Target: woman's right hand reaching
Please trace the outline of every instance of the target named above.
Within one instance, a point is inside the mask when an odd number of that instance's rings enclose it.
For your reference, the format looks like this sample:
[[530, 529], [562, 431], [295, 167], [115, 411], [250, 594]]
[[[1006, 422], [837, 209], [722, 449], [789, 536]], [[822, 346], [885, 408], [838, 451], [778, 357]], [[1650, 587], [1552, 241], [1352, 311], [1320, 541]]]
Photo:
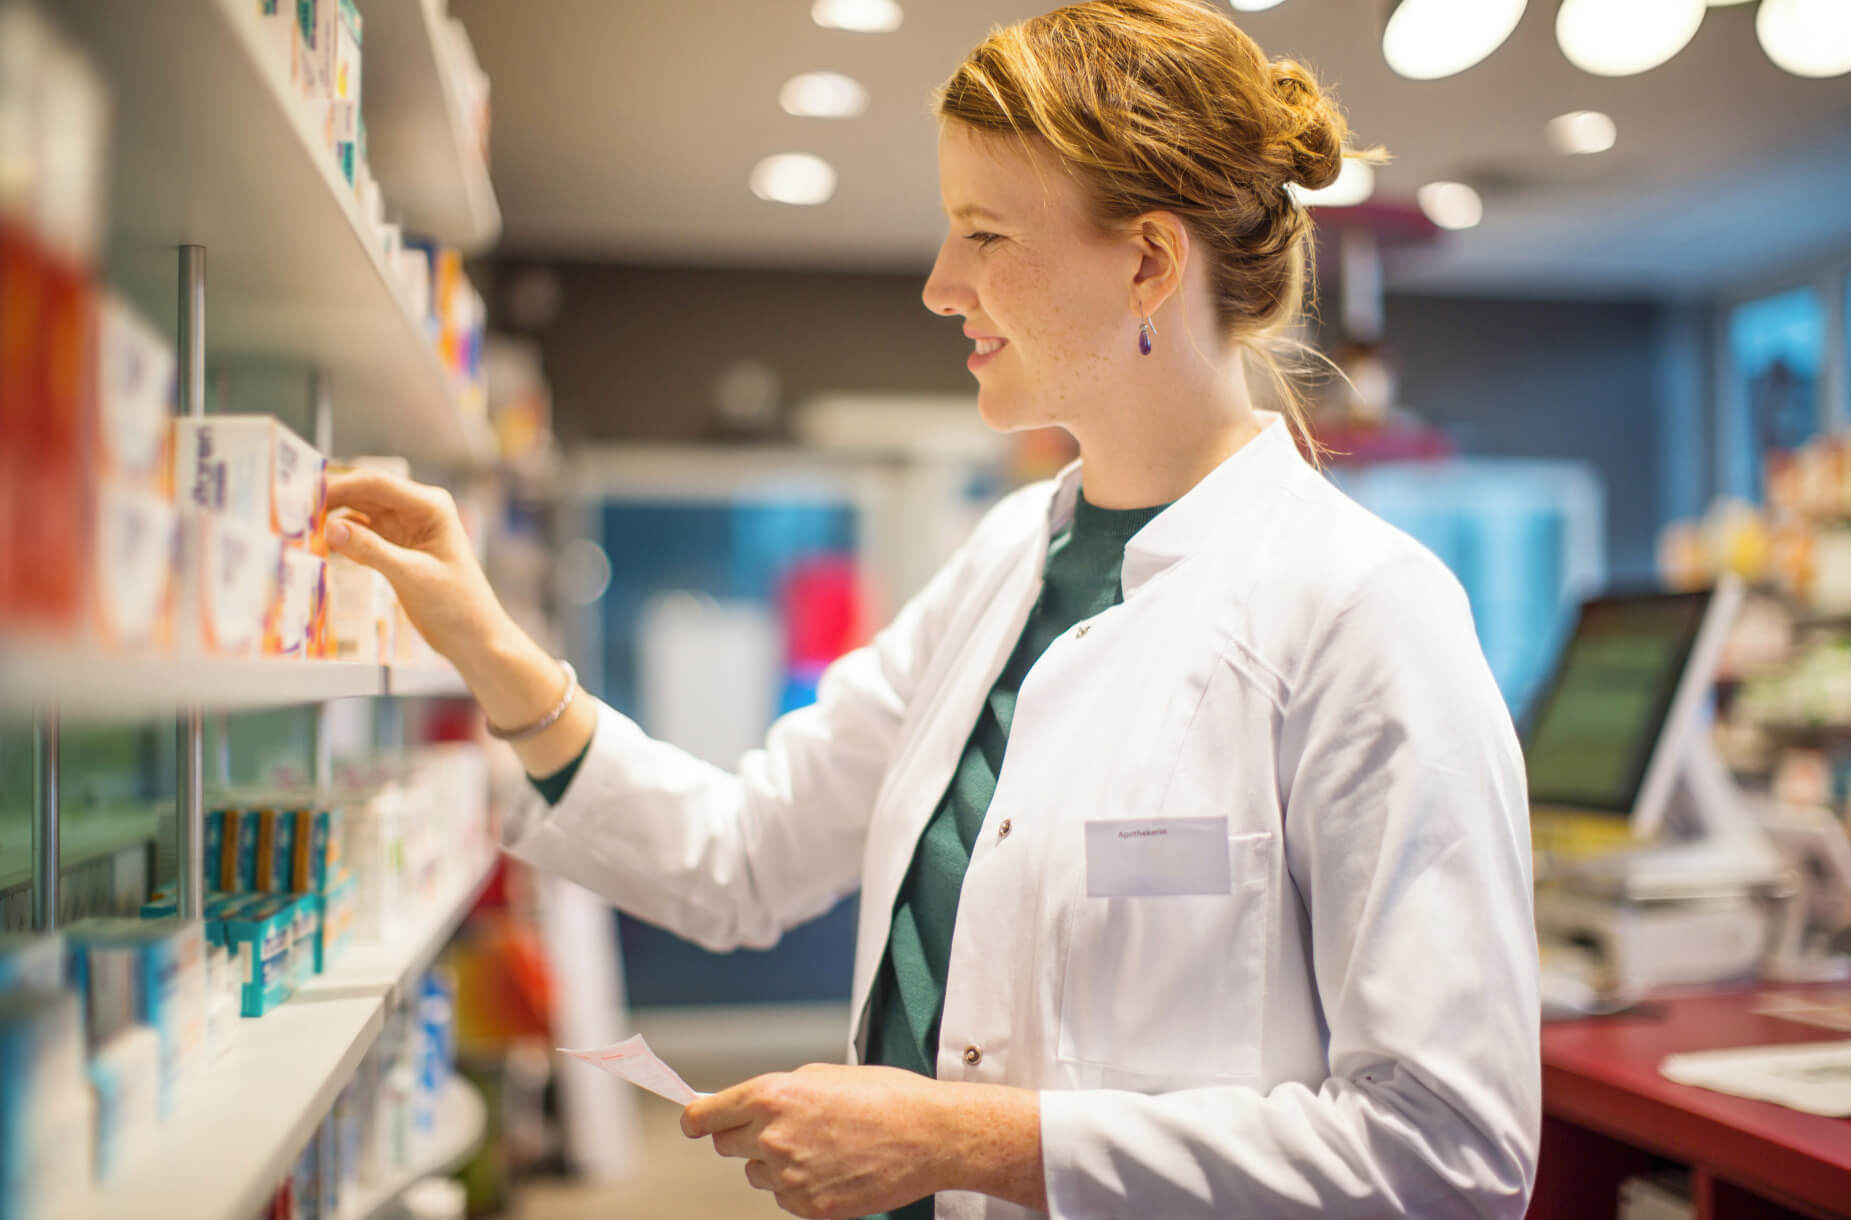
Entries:
[[[455, 665], [493, 725], [512, 730], [536, 722], [556, 705], [567, 686], [563, 670], [506, 614], [475, 557], [449, 492], [374, 470], [331, 475], [328, 490], [330, 551], [379, 571], [392, 585], [411, 623], [431, 646]], [[530, 775], [549, 775], [576, 757], [589, 741], [596, 721], [590, 698], [575, 698], [567, 713], [547, 731], [515, 746]]]

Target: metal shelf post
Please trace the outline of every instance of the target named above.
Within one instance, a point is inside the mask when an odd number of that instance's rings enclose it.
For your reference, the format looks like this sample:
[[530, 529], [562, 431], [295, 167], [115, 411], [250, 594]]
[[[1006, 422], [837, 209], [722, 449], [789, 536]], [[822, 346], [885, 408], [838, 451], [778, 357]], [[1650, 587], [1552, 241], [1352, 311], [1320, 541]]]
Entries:
[[59, 722], [56, 710], [48, 710], [41, 715], [35, 725], [34, 777], [35, 807], [33, 826], [32, 924], [36, 932], [51, 932], [57, 928], [60, 909], [60, 753]]
[[[189, 919], [202, 918], [205, 894], [204, 719], [200, 708], [183, 708], [177, 719], [177, 766], [178, 786], [175, 825], [179, 915]], [[205, 294], [206, 248], [187, 244], [178, 248], [178, 396], [181, 413], [201, 417], [205, 412]]]

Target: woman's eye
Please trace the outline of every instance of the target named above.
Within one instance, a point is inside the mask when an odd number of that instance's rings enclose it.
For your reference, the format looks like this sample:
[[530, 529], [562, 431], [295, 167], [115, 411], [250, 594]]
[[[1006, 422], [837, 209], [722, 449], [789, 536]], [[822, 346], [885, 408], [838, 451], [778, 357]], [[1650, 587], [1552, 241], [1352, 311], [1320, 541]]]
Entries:
[[976, 242], [980, 248], [987, 248], [997, 241], [1001, 240], [1000, 235], [987, 232], [974, 232], [967, 235], [967, 239]]

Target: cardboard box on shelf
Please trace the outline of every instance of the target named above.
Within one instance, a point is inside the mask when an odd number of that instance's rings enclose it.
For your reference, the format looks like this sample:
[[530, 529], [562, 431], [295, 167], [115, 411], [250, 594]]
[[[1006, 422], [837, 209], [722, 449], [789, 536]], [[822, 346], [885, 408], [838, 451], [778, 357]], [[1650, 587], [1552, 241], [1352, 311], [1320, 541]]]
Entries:
[[145, 489], [107, 482], [99, 486], [88, 578], [90, 617], [98, 645], [112, 651], [163, 651], [173, 643], [178, 520], [170, 502]]
[[273, 417], [257, 415], [198, 416], [174, 419], [174, 481], [177, 501], [183, 514], [218, 513], [267, 530], [287, 544], [325, 555], [325, 460], [314, 448]]
[[176, 362], [170, 343], [115, 293], [103, 292], [99, 297], [95, 315], [96, 333], [97, 466], [102, 479], [167, 497], [171, 495], [172, 466], [169, 454]]
[[287, 548], [282, 552], [277, 595], [271, 605], [266, 624], [264, 650], [267, 655], [296, 658], [321, 658], [326, 652], [327, 601], [326, 560], [302, 550]]
[[206, 511], [181, 519], [179, 585], [175, 601], [176, 649], [185, 656], [249, 657], [260, 653], [266, 615], [276, 595], [281, 563], [279, 541], [266, 529]]
[[329, 558], [327, 570], [327, 654], [338, 659], [367, 661], [384, 665], [397, 661], [398, 600], [385, 576], [354, 561], [337, 556]]

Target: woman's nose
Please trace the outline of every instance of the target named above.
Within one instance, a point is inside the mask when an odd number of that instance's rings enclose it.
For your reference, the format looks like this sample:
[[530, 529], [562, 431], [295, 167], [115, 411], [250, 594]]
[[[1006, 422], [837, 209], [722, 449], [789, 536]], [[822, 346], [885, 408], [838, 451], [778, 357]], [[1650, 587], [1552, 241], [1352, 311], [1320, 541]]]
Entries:
[[967, 288], [958, 283], [948, 269], [946, 251], [942, 248], [922, 291], [922, 299], [926, 307], [935, 314], [950, 316], [961, 312], [968, 313], [972, 295]]

